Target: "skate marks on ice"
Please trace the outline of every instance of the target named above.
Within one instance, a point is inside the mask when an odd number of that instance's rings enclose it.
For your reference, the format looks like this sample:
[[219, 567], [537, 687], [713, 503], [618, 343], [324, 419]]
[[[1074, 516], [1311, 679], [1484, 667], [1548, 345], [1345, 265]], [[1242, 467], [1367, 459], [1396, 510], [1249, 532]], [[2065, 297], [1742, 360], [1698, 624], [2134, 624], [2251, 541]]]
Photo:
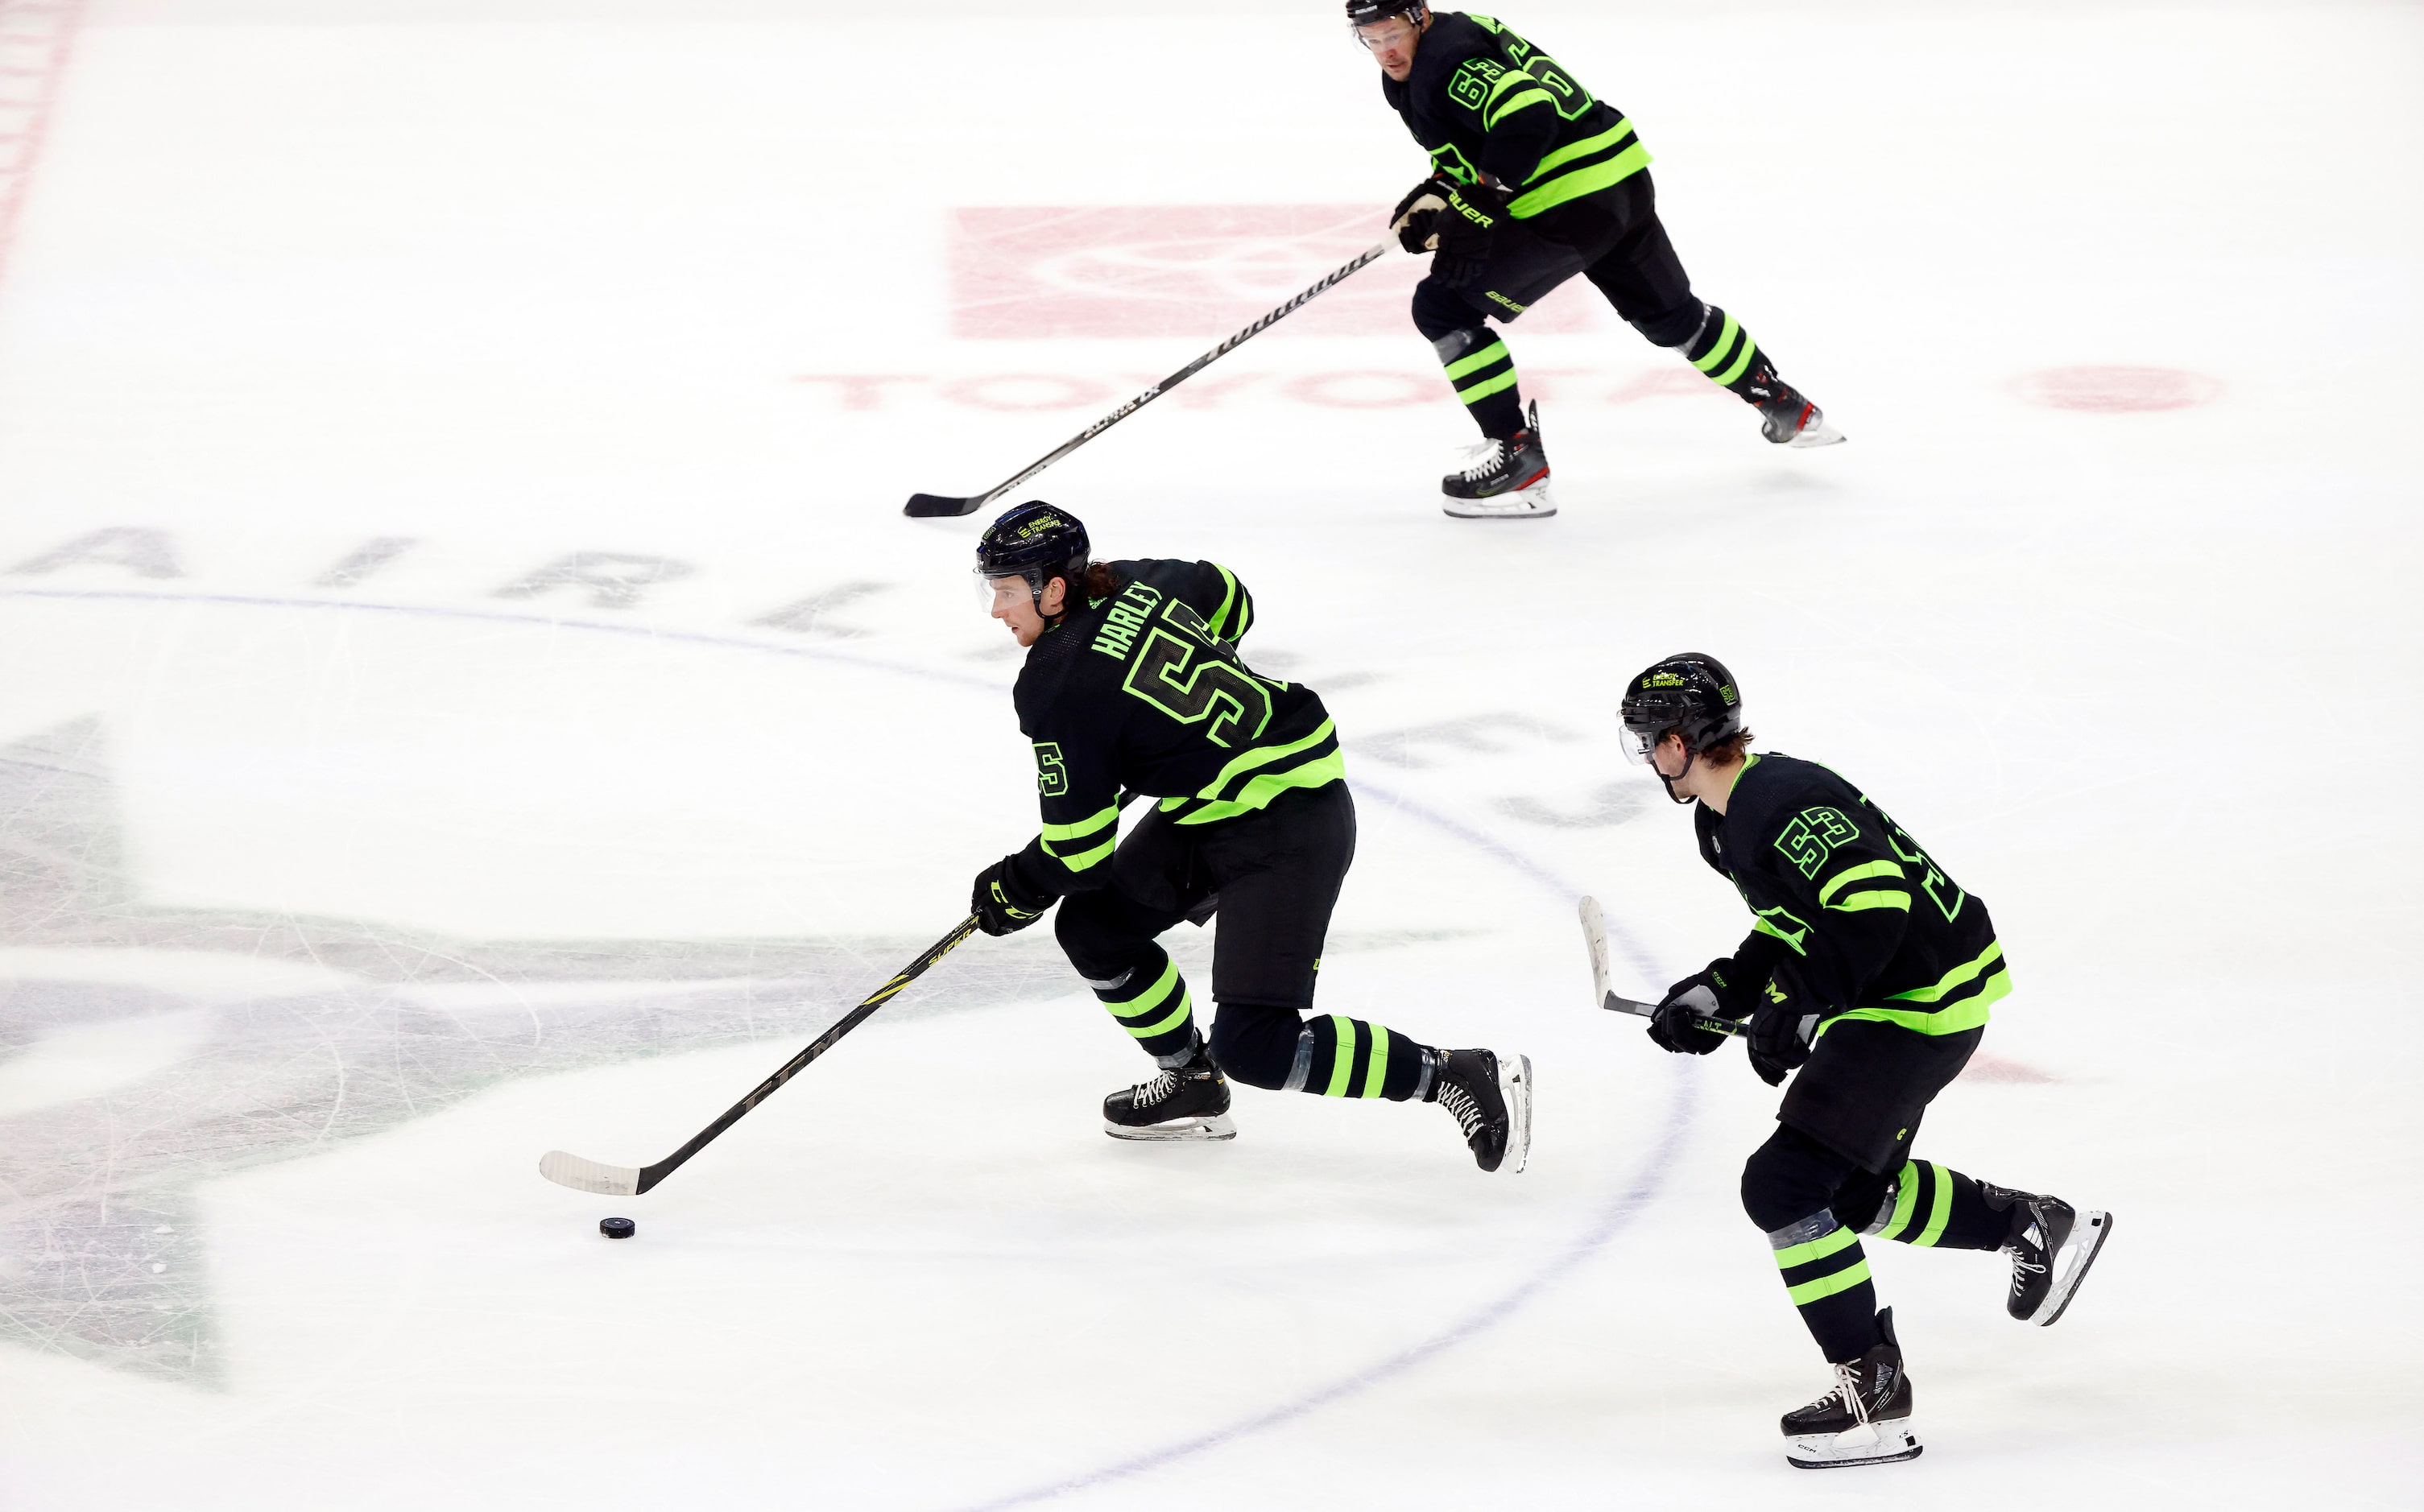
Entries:
[[[0, 1337], [183, 1383], [216, 1383], [206, 1246], [193, 1196], [197, 1184], [440, 1112], [500, 1081], [719, 1045], [807, 1040], [927, 942], [904, 936], [753, 939], [463, 940], [357, 919], [152, 906], [130, 885], [101, 722], [84, 718], [0, 749]], [[1047, 936], [990, 942], [939, 968], [885, 1019], [924, 1017], [1067, 995], [1077, 986]], [[1418, 943], [1413, 935], [1340, 943], [1348, 949]]]

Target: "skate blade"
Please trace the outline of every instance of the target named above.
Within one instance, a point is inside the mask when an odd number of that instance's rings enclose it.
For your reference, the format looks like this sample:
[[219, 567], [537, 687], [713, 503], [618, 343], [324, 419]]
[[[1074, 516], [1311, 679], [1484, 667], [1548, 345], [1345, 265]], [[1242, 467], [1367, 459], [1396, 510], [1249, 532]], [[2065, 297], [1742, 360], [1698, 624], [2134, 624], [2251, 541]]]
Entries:
[[1845, 440], [1846, 437], [1825, 420], [1822, 415], [1790, 439], [1787, 444], [1791, 448], [1805, 449], [1838, 444]]
[[1531, 1063], [1527, 1056], [1518, 1055], [1512, 1068], [1502, 1062], [1500, 1070], [1501, 1092], [1508, 1111], [1511, 1167], [1502, 1162], [1502, 1169], [1519, 1174], [1526, 1168], [1531, 1138], [1531, 1096], [1533, 1082]]
[[1452, 517], [1469, 519], [1532, 519], [1551, 517], [1558, 512], [1549, 491], [1549, 485], [1544, 482], [1489, 499], [1472, 500], [1443, 496], [1443, 512]]
[[1111, 1138], [1133, 1142], [1208, 1142], [1234, 1139], [1236, 1132], [1232, 1118], [1224, 1113], [1206, 1118], [1199, 1117], [1180, 1119], [1156, 1124], [1136, 1126], [1105, 1122], [1104, 1130]]
[[1917, 1458], [1923, 1450], [1907, 1418], [1890, 1421], [1884, 1424], [1863, 1424], [1842, 1433], [1788, 1437], [1787, 1458], [1796, 1468], [1818, 1469], [1898, 1462]]
[[2049, 1326], [2060, 1319], [2113, 1230], [2113, 1218], [2108, 1212], [2089, 1210], [2080, 1214], [2065, 1250], [2076, 1252], [2040, 1308], [2041, 1316], [2030, 1320], [2041, 1327]]

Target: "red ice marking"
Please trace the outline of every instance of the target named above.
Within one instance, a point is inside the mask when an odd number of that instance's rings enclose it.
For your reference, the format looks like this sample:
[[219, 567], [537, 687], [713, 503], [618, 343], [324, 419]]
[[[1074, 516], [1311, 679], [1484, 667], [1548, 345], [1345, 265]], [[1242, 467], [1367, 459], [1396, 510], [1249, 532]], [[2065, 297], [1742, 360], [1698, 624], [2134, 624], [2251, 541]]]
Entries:
[[[962, 208], [950, 212], [950, 333], [957, 338], [1220, 337], [1275, 308], [1384, 235], [1385, 214], [1368, 205], [1200, 205], [1185, 206]], [[1272, 327], [1273, 335], [1414, 335], [1407, 306], [1428, 260], [1392, 255], [1329, 290]], [[1559, 333], [1599, 329], [1594, 293], [1576, 279], [1534, 307], [1520, 323], [1524, 332]]]
[[2060, 1079], [2028, 1065], [1993, 1055], [1974, 1054], [1962, 1072], [1959, 1080], [2009, 1084], [2052, 1084]]
[[0, 154], [0, 274], [4, 271], [58, 88], [67, 66], [83, 0], [0, 0], [0, 26], [8, 33], [0, 41], [8, 54], [5, 81], [0, 79], [0, 108], [8, 112], [8, 151]]
[[2076, 410], [2114, 412], [2177, 409], [2209, 403], [2223, 391], [2223, 383], [2209, 376], [2178, 369], [2113, 365], [2083, 365], [2045, 370], [2023, 376], [2014, 386], [2024, 400], [2049, 407]]

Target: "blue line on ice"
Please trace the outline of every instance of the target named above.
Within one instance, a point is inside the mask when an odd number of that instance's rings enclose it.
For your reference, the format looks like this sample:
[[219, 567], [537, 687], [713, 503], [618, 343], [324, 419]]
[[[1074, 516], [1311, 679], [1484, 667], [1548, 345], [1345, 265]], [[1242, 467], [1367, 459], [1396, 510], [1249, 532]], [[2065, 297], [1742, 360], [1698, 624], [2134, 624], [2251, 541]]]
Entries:
[[[968, 1507], [964, 1512], [1000, 1512], [1145, 1473], [1303, 1418], [1400, 1376], [1512, 1317], [1517, 1312], [1606, 1247], [1658, 1198], [1698, 1108], [1693, 1080], [1678, 1065], [1656, 1142], [1622, 1186], [1571, 1245], [1511, 1288], [1443, 1330], [1359, 1370], [1265, 1410], [1159, 1448]], [[0, 589], [0, 597], [202, 603], [278, 609], [330, 610], [557, 628], [817, 660], [1002, 691], [1000, 680], [806, 646], [784, 645], [747, 638], [507, 612], [342, 600], [132, 590], [103, 591]], [[1499, 840], [1358, 776], [1355, 789], [1491, 856], [1571, 906], [1583, 891]], [[1646, 979], [1656, 979], [1655, 965], [1641, 946], [1611, 921], [1610, 937]]]

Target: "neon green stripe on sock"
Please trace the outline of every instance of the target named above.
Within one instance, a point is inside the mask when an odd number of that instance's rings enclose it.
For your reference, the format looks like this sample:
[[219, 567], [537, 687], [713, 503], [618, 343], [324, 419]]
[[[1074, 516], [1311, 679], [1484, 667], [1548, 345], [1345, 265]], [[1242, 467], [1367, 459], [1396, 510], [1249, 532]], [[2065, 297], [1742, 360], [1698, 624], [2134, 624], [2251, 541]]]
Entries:
[[1333, 1097], [1347, 1096], [1357, 1037], [1355, 1021], [1342, 1015], [1331, 1015], [1336, 1031], [1332, 1072], [1325, 1094]]
[[1936, 1186], [1928, 1225], [1913, 1243], [1919, 1247], [1932, 1247], [1937, 1244], [1949, 1220], [1953, 1191], [1948, 1172], [1942, 1168], [1928, 1163], [1935, 1175]]
[[1458, 390], [1458, 398], [1470, 406], [1480, 399], [1515, 386], [1518, 380], [1516, 372], [1510, 368], [1505, 373], [1470, 388]]
[[1382, 1096], [1389, 1049], [1389, 1032], [1383, 1026], [1371, 1026], [1372, 1048], [1367, 1072], [1361, 1095], [1367, 1099]]
[[1791, 1299], [1798, 1307], [1847, 1290], [1870, 1280], [1870, 1271], [1864, 1258], [1846, 1269], [1788, 1289]]
[[1882, 1238], [1892, 1239], [1906, 1232], [1916, 1210], [1919, 1189], [1922, 1180], [1920, 1166], [1915, 1162], [1906, 1162], [1899, 1177], [1895, 1209], [1891, 1219], [1880, 1233]]
[[1726, 387], [1739, 379], [1747, 369], [1758, 350], [1754, 342], [1747, 338], [1746, 332], [1742, 352], [1734, 363], [1722, 374], [1714, 376], [1713, 380], [1720, 387]]
[[1737, 320], [1731, 313], [1727, 313], [1722, 325], [1718, 340], [1701, 358], [1694, 360], [1692, 365], [1698, 371], [1708, 374], [1719, 363], [1731, 349], [1733, 341], [1740, 331]]
[[1492, 341], [1489, 345], [1476, 352], [1468, 355], [1446, 366], [1443, 373], [1452, 381], [1507, 357], [1507, 351], [1502, 341]]

